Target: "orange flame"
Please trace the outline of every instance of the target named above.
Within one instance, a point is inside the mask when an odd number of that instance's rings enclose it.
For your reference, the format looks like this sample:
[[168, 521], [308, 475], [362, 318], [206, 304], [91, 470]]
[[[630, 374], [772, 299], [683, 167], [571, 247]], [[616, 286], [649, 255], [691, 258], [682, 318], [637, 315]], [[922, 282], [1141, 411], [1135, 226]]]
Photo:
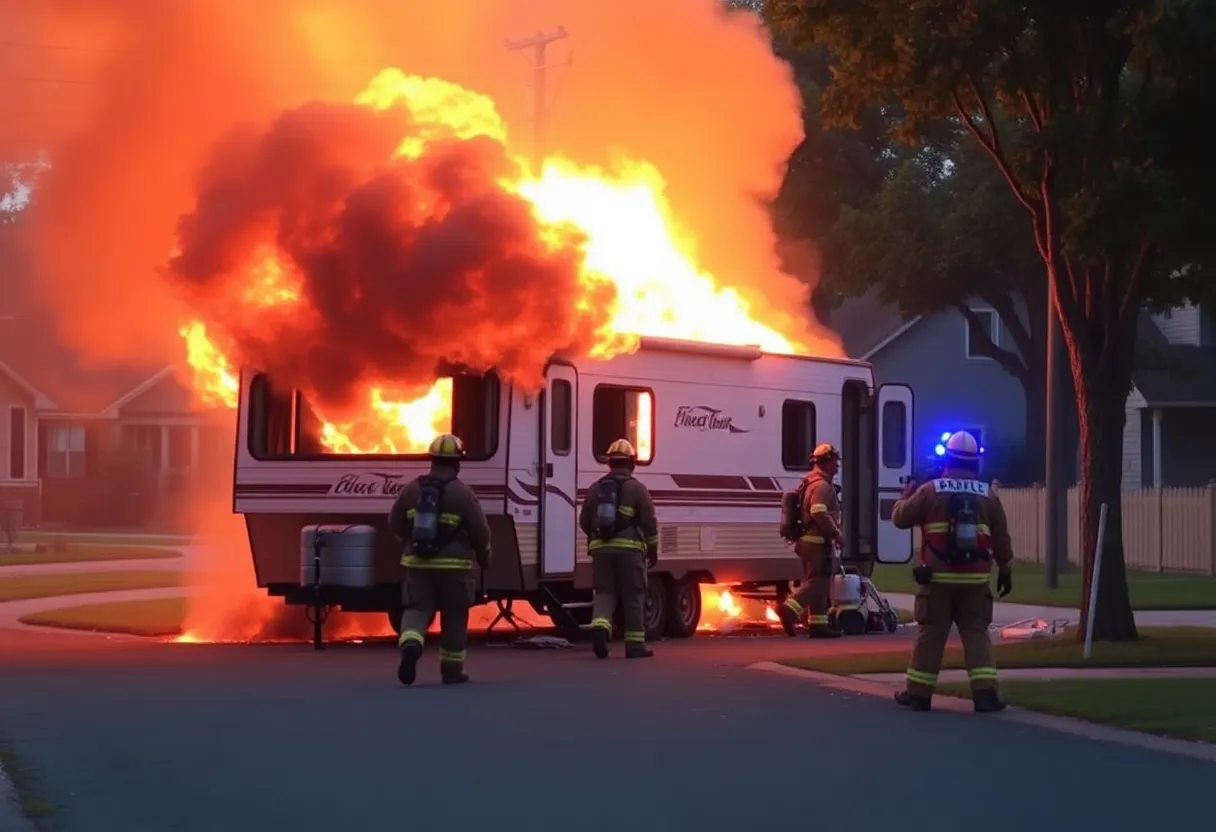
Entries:
[[[665, 182], [655, 167], [635, 160], [623, 160], [613, 172], [581, 166], [560, 157], [548, 157], [536, 173], [521, 156], [522, 179], [502, 184], [530, 201], [543, 232], [558, 235], [571, 224], [586, 234], [584, 281], [589, 290], [600, 281], [611, 280], [619, 294], [610, 327], [592, 353], [603, 356], [636, 348], [638, 336], [648, 335], [741, 344], [755, 344], [774, 352], [792, 352], [805, 346], [753, 318], [746, 300], [696, 265], [696, 241], [676, 220], [664, 194]], [[492, 99], [444, 80], [409, 75], [389, 68], [375, 77], [355, 102], [382, 110], [405, 103], [414, 115], [416, 131], [397, 148], [400, 155], [417, 158], [435, 140], [484, 136], [507, 144], [507, 132]], [[394, 396], [388, 384], [367, 388], [365, 410], [352, 420], [331, 420], [317, 412], [322, 422], [320, 441], [328, 450], [338, 454], [420, 452], [436, 434], [450, 431], [451, 383], [442, 379], [422, 396], [410, 399]], [[223, 321], [193, 320], [180, 327], [195, 388], [205, 403], [235, 407], [239, 388], [236, 369], [224, 353]], [[247, 287], [230, 311], [235, 316], [289, 310], [298, 296], [286, 271], [271, 255], [251, 268]], [[639, 436], [639, 445], [649, 444], [649, 437]]]

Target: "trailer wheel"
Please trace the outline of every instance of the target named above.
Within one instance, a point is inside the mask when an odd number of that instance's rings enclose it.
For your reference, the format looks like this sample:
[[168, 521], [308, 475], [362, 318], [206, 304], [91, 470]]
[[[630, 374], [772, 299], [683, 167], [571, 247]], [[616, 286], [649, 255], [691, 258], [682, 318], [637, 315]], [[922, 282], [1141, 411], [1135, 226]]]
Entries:
[[668, 604], [670, 577], [664, 574], [653, 574], [649, 576], [644, 614], [644, 623], [646, 638], [650, 640], [657, 640], [663, 636], [668, 626]]
[[866, 617], [861, 611], [854, 609], [848, 609], [840, 611], [837, 615], [837, 625], [844, 634], [849, 635], [861, 635], [865, 633], [867, 629], [867, 622]]
[[669, 587], [666, 635], [673, 638], [689, 638], [695, 634], [702, 612], [702, 601], [699, 581], [693, 575], [685, 575], [681, 580], [668, 582]]

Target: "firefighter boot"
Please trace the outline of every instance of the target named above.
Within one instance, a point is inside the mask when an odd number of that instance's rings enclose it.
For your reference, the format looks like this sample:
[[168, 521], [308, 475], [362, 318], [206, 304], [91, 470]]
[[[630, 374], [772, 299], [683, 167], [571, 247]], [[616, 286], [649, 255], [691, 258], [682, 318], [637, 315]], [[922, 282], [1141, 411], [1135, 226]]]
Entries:
[[400, 660], [398, 670], [398, 678], [401, 683], [406, 686], [412, 685], [416, 679], [416, 669], [417, 663], [422, 654], [422, 646], [410, 640], [400, 651]]
[[1006, 704], [996, 690], [987, 689], [983, 690], [977, 690], [972, 693], [974, 711], [980, 713], [990, 713], [1002, 711], [1006, 708]]
[[931, 697], [914, 695], [905, 690], [895, 692], [894, 699], [899, 705], [914, 711], [929, 711], [931, 708]]
[[447, 685], [461, 684], [468, 682], [470, 677], [464, 671], [463, 666], [463, 662], [457, 662], [441, 661], [440, 666], [442, 684]]
[[609, 655], [609, 638], [610, 634], [607, 629], [600, 627], [594, 627], [592, 633], [592, 643], [594, 654], [598, 659], [606, 659]]
[[783, 629], [787, 636], [792, 637], [796, 636], [797, 613], [784, 602], [776, 606], [776, 611]]
[[625, 656], [628, 659], [636, 659], [653, 657], [655, 653], [643, 644], [632, 643], [626, 645]]

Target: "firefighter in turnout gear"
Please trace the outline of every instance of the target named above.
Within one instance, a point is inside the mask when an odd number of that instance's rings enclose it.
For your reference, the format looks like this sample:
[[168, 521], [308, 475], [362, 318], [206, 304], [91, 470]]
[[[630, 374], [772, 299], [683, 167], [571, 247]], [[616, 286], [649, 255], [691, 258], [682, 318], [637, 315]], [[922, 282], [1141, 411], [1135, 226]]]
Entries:
[[654, 567], [658, 558], [658, 528], [655, 510], [647, 487], [632, 476], [636, 463], [636, 451], [629, 441], [622, 438], [612, 442], [606, 452], [610, 472], [589, 488], [580, 512], [579, 523], [588, 540], [588, 551], [593, 563], [594, 600], [591, 627], [595, 655], [601, 659], [608, 658], [613, 616], [619, 599], [621, 604], [626, 658], [647, 658], [654, 654], [646, 647], [644, 615], [648, 581], [647, 570]]
[[839, 469], [840, 454], [832, 444], [822, 443], [815, 448], [810, 458], [812, 469], [806, 479], [801, 505], [802, 534], [794, 544], [803, 569], [803, 579], [798, 591], [776, 608], [785, 632], [792, 637], [796, 632], [796, 623], [805, 610], [808, 614], [808, 634], [813, 638], [838, 638], [842, 633], [828, 625], [832, 576], [835, 571], [836, 550], [843, 545], [843, 536], [840, 528], [841, 506], [833, 481]]
[[430, 472], [407, 484], [393, 504], [388, 517], [388, 527], [406, 546], [400, 563], [405, 567], [402, 589], [403, 610], [399, 640], [400, 660], [397, 677], [407, 687], [415, 681], [417, 663], [423, 651], [425, 634], [437, 610], [440, 616], [439, 648], [442, 683], [457, 684], [469, 681], [464, 669], [468, 631], [468, 617], [474, 594], [473, 565], [488, 568], [490, 556], [490, 532], [487, 519], [472, 489], [458, 479], [460, 463], [465, 454], [465, 444], [455, 435], [445, 434], [434, 439], [429, 448]]
[[920, 627], [906, 675], [906, 689], [895, 694], [898, 704], [922, 712], [930, 709], [944, 650], [952, 625], [958, 628], [976, 712], [1001, 711], [1005, 706], [1000, 696], [988, 628], [992, 621], [994, 601], [988, 580], [993, 560], [998, 568], [997, 590], [1002, 598], [1013, 588], [1010, 567], [1013, 557], [1005, 510], [989, 484], [977, 478], [981, 450], [972, 434], [961, 431], [950, 436], [945, 444], [945, 464], [938, 478], [919, 484], [911, 482], [893, 508], [892, 523], [901, 530], [921, 526], [922, 542], [919, 564], [913, 571], [918, 587], [914, 603], [914, 619]]

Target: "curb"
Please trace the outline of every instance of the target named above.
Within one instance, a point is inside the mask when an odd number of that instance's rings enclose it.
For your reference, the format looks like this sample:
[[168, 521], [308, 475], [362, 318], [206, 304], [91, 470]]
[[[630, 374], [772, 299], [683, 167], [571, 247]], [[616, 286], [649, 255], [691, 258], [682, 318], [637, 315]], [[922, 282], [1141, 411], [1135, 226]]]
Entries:
[[0, 767], [0, 828], [14, 832], [36, 832], [36, 828], [21, 810], [20, 801], [15, 788], [1, 764]]
[[[982, 715], [987, 719], [993, 719], [1068, 733], [1098, 741], [1115, 743], [1193, 758], [1216, 763], [1216, 744], [1211, 744], [1163, 737], [1089, 722], [1073, 717], [1051, 715], [1011, 706], [1001, 713]], [[762, 662], [746, 666], [750, 670], [775, 673], [832, 689], [889, 699], [896, 687], [888, 684], [822, 672], [795, 668], [773, 662]], [[942, 694], [934, 695], [934, 710], [972, 714], [972, 705], [969, 700]]]

